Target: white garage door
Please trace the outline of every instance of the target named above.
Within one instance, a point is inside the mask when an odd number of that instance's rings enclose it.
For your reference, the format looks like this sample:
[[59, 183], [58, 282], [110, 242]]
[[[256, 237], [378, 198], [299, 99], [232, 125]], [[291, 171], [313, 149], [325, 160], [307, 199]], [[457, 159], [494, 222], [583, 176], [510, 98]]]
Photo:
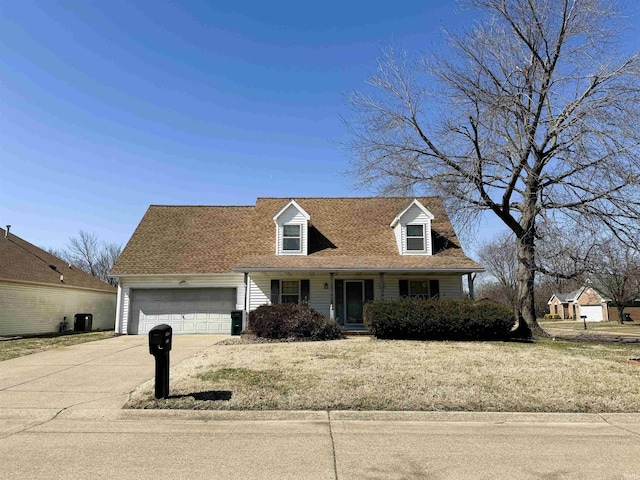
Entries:
[[208, 289], [139, 289], [133, 290], [132, 297], [131, 318], [128, 329], [130, 334], [145, 334], [155, 326], [163, 323], [172, 326], [174, 334], [211, 333], [231, 333], [231, 323], [230, 312], [236, 308], [236, 291], [232, 288], [210, 288]]
[[593, 306], [580, 306], [580, 316], [586, 315], [586, 322], [598, 322], [603, 321], [603, 310], [601, 305], [597, 305]]

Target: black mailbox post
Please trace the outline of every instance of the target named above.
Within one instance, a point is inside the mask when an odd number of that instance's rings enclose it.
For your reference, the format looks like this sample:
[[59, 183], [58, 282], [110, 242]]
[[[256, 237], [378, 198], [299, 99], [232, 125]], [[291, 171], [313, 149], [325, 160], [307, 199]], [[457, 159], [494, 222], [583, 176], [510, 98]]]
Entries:
[[149, 332], [149, 348], [150, 352], [155, 358], [155, 399], [168, 398], [169, 394], [169, 370], [170, 358], [169, 353], [172, 347], [172, 327], [164, 324], [153, 327]]

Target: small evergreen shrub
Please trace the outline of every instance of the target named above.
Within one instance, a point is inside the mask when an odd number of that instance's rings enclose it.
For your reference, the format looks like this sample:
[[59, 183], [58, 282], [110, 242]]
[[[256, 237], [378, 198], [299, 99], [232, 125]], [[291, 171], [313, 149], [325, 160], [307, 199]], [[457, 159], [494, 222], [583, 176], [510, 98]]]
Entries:
[[506, 340], [515, 322], [513, 312], [510, 308], [493, 302], [476, 302], [472, 300], [434, 299], [426, 300], [418, 298], [400, 298], [396, 299], [377, 300], [367, 303], [364, 308], [364, 324], [378, 339], [450, 340]]
[[326, 319], [323, 315], [306, 304], [279, 304], [275, 305], [263, 305], [249, 313], [249, 329], [259, 337], [274, 339], [292, 338], [311, 340], [329, 340], [343, 338], [342, 328], [335, 321]]

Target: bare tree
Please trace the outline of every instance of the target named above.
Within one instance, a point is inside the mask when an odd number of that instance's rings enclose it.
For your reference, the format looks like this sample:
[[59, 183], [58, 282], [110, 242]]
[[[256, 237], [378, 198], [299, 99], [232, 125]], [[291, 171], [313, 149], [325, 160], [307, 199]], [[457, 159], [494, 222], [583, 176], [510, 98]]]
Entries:
[[123, 249], [120, 245], [113, 243], [101, 242], [96, 235], [80, 230], [77, 237], [70, 237], [68, 243], [64, 249], [60, 251], [49, 250], [50, 252], [90, 274], [112, 285], [117, 285], [117, 281], [108, 275]]
[[593, 279], [593, 286], [600, 294], [609, 299], [615, 304], [619, 317], [618, 321], [622, 324], [624, 320], [624, 310], [626, 305], [640, 299], [640, 253], [637, 249], [624, 244], [613, 237], [601, 243], [599, 250], [599, 262], [592, 267]]
[[610, 0], [471, 0], [466, 2], [482, 16], [466, 34], [447, 36], [451, 50], [448, 56], [421, 58], [412, 63], [405, 52], [387, 51], [380, 60], [377, 74], [370, 77], [371, 92], [354, 94], [350, 101], [356, 115], [348, 124], [352, 135], [352, 174], [362, 186], [388, 194], [419, 189], [445, 197], [457, 222], [476, 218], [483, 211], [491, 211], [513, 232], [518, 254], [518, 314], [516, 336], [545, 335], [536, 322], [534, 290], [536, 273], [551, 273], [536, 259], [536, 245], [541, 235], [538, 227], [541, 222], [558, 230], [587, 234], [605, 227], [627, 242], [639, 231], [640, 197], [640, 128], [640, 55], [624, 57], [617, 54], [618, 13]]
[[490, 290], [499, 298], [502, 298], [501, 302], [517, 310], [518, 303], [517, 301], [518, 281], [517, 276], [518, 258], [514, 240], [512, 235], [502, 233], [493, 239], [483, 244], [478, 251], [479, 262], [486, 268], [488, 274], [495, 279], [495, 283]]

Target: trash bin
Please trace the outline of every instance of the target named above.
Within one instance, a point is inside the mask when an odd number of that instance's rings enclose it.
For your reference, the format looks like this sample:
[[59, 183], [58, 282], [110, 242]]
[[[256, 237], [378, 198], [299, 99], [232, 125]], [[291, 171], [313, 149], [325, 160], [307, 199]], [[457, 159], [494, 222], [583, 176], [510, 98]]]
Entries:
[[235, 310], [231, 312], [231, 335], [240, 335], [242, 330], [242, 326], [243, 310]]
[[89, 313], [78, 313], [80, 314], [75, 314], [74, 319], [74, 331], [92, 331], [92, 319], [93, 315]]

